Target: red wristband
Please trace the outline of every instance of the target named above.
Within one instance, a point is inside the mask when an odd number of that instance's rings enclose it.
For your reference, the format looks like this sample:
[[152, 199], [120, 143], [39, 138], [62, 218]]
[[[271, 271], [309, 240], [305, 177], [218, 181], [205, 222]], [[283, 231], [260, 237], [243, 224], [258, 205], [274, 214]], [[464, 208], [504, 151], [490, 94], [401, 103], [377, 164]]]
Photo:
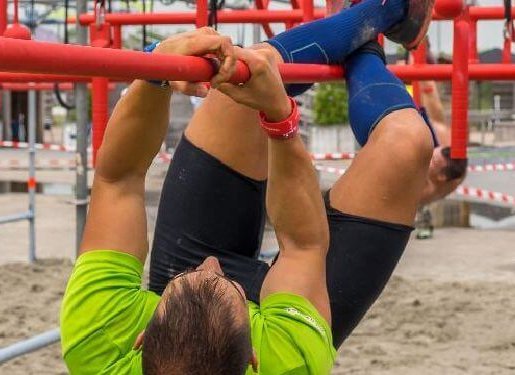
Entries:
[[279, 139], [288, 139], [293, 137], [297, 134], [300, 120], [300, 114], [295, 100], [289, 97], [291, 104], [291, 112], [289, 116], [284, 120], [279, 122], [271, 122], [267, 121], [264, 113], [260, 111], [261, 126], [267, 133], [269, 137]]

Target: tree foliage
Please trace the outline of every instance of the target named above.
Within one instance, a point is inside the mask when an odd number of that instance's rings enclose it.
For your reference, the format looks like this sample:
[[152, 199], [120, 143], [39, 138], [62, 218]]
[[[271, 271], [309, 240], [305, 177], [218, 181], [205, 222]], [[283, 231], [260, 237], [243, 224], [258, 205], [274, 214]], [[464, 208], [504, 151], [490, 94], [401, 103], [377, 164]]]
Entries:
[[319, 125], [323, 125], [348, 124], [348, 94], [344, 83], [336, 82], [338, 83], [323, 83], [318, 85], [315, 92], [313, 108], [315, 121]]

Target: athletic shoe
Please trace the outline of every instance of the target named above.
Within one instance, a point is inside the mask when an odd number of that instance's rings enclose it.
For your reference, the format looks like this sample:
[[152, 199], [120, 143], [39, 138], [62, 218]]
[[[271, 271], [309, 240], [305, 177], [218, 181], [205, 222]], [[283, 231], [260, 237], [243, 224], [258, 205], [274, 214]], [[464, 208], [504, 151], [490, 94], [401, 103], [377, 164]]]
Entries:
[[[396, 43], [398, 43], [408, 50], [415, 49], [423, 40], [427, 33], [432, 17], [432, 13], [435, 1], [436, 0], [406, 0], [408, 3], [408, 12], [404, 20], [394, 26], [384, 34], [387, 38]], [[344, 0], [345, 8], [351, 7], [365, 0]], [[387, 2], [389, 0], [383, 0], [383, 4]]]
[[431, 21], [435, 0], [408, 0], [408, 11], [407, 15], [403, 21], [393, 27], [385, 33], [385, 36], [392, 41], [403, 45], [408, 50], [414, 49], [422, 42], [426, 35]]

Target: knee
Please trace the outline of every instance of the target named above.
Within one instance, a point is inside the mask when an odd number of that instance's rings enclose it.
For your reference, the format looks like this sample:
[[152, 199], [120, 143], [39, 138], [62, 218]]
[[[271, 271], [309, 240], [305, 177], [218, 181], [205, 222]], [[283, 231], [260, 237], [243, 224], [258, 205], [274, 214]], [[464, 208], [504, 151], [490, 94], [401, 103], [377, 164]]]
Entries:
[[434, 146], [431, 133], [426, 123], [414, 109], [408, 109], [395, 112], [384, 118], [378, 126], [378, 130], [382, 133], [381, 136], [388, 145], [388, 150], [398, 163], [407, 167], [428, 168], [432, 155]]

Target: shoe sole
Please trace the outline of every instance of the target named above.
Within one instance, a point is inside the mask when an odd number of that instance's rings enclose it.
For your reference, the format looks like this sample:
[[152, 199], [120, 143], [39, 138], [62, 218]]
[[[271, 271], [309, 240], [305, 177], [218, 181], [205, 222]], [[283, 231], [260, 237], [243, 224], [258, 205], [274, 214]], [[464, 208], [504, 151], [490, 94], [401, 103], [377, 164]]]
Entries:
[[[403, 45], [408, 50], [415, 49], [422, 41], [425, 37], [432, 19], [433, 8], [436, 0], [410, 0], [407, 18], [384, 34], [385, 36], [392, 41]], [[418, 18], [420, 14], [426, 14], [422, 22], [418, 22]]]

